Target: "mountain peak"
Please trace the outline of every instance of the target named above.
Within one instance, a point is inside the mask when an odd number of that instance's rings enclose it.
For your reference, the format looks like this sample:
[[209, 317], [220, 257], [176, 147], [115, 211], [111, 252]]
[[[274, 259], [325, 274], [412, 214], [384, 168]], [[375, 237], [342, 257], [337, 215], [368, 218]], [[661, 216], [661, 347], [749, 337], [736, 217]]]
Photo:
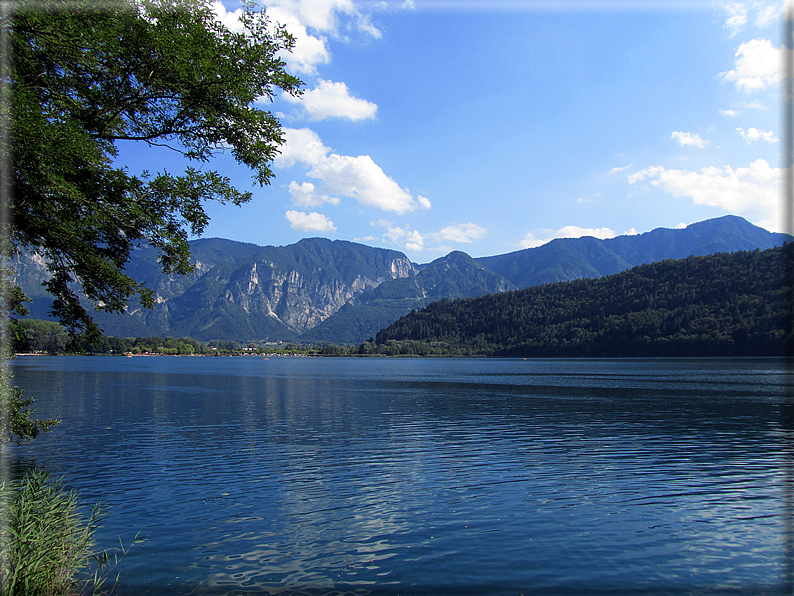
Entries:
[[609, 239], [601, 240], [590, 237], [556, 239], [542, 246], [497, 256], [477, 259], [483, 265], [506, 277], [519, 287], [527, 287], [546, 283], [583, 278], [595, 278], [620, 272], [634, 266], [666, 259], [676, 259], [718, 253], [770, 248], [782, 245], [790, 236], [772, 233], [734, 215], [727, 215], [695, 223], [681, 229], [659, 228], [637, 235], [624, 235]]

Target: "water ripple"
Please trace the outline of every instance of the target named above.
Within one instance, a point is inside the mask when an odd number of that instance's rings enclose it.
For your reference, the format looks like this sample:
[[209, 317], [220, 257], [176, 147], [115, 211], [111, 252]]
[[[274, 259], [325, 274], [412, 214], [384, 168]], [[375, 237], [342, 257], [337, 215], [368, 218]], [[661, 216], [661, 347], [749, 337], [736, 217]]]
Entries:
[[782, 587], [785, 465], [781, 406], [792, 383], [778, 360], [483, 361], [425, 360], [308, 360], [201, 359], [23, 358], [14, 364], [16, 380], [36, 402], [38, 416], [64, 419], [58, 431], [6, 454], [20, 462], [39, 462], [68, 479], [87, 500], [103, 500], [110, 512], [98, 536], [109, 547], [140, 532], [148, 539], [124, 558], [118, 594], [359, 594], [497, 594], [546, 593], [700, 594], [774, 592]]

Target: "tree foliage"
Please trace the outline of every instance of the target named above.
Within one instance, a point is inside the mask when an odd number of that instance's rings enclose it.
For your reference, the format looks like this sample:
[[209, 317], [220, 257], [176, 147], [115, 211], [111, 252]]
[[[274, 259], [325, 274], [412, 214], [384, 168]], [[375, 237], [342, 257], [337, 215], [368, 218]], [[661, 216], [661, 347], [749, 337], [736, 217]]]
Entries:
[[784, 346], [793, 341], [786, 334], [788, 313], [783, 272], [789, 247], [662, 261], [603, 278], [556, 283], [472, 299], [438, 301], [421, 310], [410, 313], [376, 335], [375, 342], [362, 345], [361, 350], [385, 354], [448, 354], [526, 357], [611, 356], [753, 356], [784, 355]]
[[[272, 99], [278, 90], [300, 94], [300, 81], [287, 73], [278, 52], [290, 49], [295, 41], [285, 30], [270, 23], [264, 12], [246, 4], [239, 31], [231, 31], [215, 18], [210, 0], [115, 0], [99, 3], [88, 0], [51, 0], [46, 3], [21, 1], [9, 3], [12, 11], [1, 22], [13, 57], [5, 80], [10, 91], [3, 102], [3, 115], [10, 120], [10, 145], [1, 157], [10, 160], [11, 216], [0, 233], [11, 241], [4, 254], [17, 249], [36, 250], [45, 260], [51, 276], [44, 285], [55, 297], [52, 312], [74, 336], [83, 333], [96, 340], [99, 330], [79, 301], [80, 290], [99, 309], [119, 313], [136, 291], [145, 305], [152, 305], [152, 292], [124, 272], [131, 250], [142, 241], [157, 247], [164, 272], [190, 273], [188, 235], [200, 235], [208, 221], [203, 202], [212, 200], [239, 205], [251, 199], [251, 193], [237, 190], [225, 176], [202, 166], [219, 152], [230, 152], [236, 161], [252, 170], [255, 182], [265, 186], [273, 176], [270, 165], [284, 139], [277, 118], [254, 104]], [[166, 171], [133, 173], [116, 163], [120, 145], [126, 141], [172, 150], [197, 165], [177, 174]]]
[[[41, 432], [46, 432], [60, 421], [52, 419], [31, 419], [33, 399], [24, 397], [23, 392], [18, 386], [11, 386], [11, 375], [6, 366], [0, 366], [0, 449], [15, 439], [17, 443], [34, 439]], [[8, 270], [0, 267], [0, 359], [5, 360], [13, 358], [15, 345], [24, 340], [25, 331], [22, 325], [14, 319], [13, 315], [24, 316], [28, 312], [24, 304], [26, 298], [19, 288], [10, 283]]]
[[0, 446], [3, 446], [15, 440], [17, 444], [34, 439], [42, 432], [47, 432], [61, 421], [54, 419], [32, 419], [31, 415], [36, 411], [30, 407], [34, 400], [30, 398], [25, 398], [22, 390], [16, 386], [11, 386], [8, 374], [4, 371], [0, 380], [0, 406], [4, 415], [0, 419]]

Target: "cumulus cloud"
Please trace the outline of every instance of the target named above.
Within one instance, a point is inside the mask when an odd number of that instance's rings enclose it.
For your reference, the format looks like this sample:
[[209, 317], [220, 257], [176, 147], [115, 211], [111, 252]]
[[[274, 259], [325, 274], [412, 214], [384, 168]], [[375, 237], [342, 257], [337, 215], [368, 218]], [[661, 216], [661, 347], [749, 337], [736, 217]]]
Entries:
[[352, 0], [267, 0], [268, 12], [276, 8], [284, 12], [294, 15], [301, 23], [315, 31], [338, 35], [342, 19], [339, 17], [346, 17], [347, 24], [376, 38], [381, 37], [381, 32], [373, 26], [368, 16], [359, 11]]
[[419, 251], [424, 250], [424, 245], [422, 237], [418, 232], [413, 232], [409, 234], [409, 235], [405, 245], [406, 250]]
[[291, 51], [284, 51], [279, 53], [279, 57], [285, 61], [290, 72], [312, 75], [317, 73], [316, 68], [318, 64], [325, 64], [330, 62], [330, 53], [327, 47], [327, 39], [321, 35], [317, 36], [310, 34], [305, 24], [297, 14], [278, 6], [268, 6], [267, 13], [272, 22], [285, 26], [288, 32], [295, 37], [295, 44]]
[[229, 13], [223, 4], [220, 0], [217, 0], [212, 3], [211, 8], [215, 16], [216, 20], [220, 21], [225, 27], [231, 31], [239, 32], [243, 30], [242, 24], [239, 19], [243, 12], [243, 9], [238, 9]]
[[762, 140], [772, 143], [777, 143], [779, 140], [772, 131], [761, 130], [751, 126], [746, 132], [743, 128], [736, 128], [737, 132], [745, 139], [748, 145], [755, 141]]
[[473, 223], [447, 226], [437, 233], [438, 238], [448, 241], [463, 243], [471, 243], [476, 239], [484, 237], [487, 233], [487, 229]]
[[[330, 59], [330, 54], [326, 46], [328, 40], [323, 36], [315, 36], [309, 33], [300, 12], [272, 4], [266, 8], [267, 15], [271, 23], [285, 26], [295, 39], [295, 44], [291, 52], [283, 51], [278, 54], [286, 62], [289, 71], [304, 74], [316, 74], [316, 65], [328, 63]], [[218, 19], [230, 30], [240, 32], [243, 28], [239, 18], [243, 12], [242, 8], [228, 13], [220, 0], [216, 0], [212, 5], [213, 11]]]
[[316, 207], [326, 203], [336, 205], [340, 203], [339, 197], [330, 197], [327, 195], [321, 195], [316, 193], [315, 186], [309, 182], [303, 182], [300, 186], [297, 182], [292, 181], [289, 186], [289, 190], [293, 203], [297, 206], [308, 208], [309, 207]]
[[732, 117], [736, 117], [740, 113], [736, 111], [731, 109], [726, 109], [728, 110], [720, 110], [719, 113], [724, 116]]
[[330, 154], [314, 166], [306, 175], [323, 181], [331, 193], [355, 198], [362, 205], [374, 207], [401, 214], [417, 209], [419, 205], [407, 189], [403, 189], [391, 178], [367, 155], [354, 157], [334, 154]]
[[630, 184], [648, 179], [651, 184], [676, 197], [690, 197], [696, 204], [717, 207], [727, 212], [743, 216], [760, 226], [778, 231], [781, 227], [779, 217], [780, 190], [784, 173], [783, 168], [773, 168], [764, 159], [758, 159], [745, 168], [733, 168], [727, 165], [723, 168], [711, 167], [704, 168], [699, 172], [680, 170], [668, 170], [662, 166], [653, 166], [627, 176]]
[[331, 221], [326, 216], [316, 212], [307, 213], [293, 210], [289, 210], [285, 214], [291, 225], [290, 227], [297, 230], [309, 232], [335, 232], [337, 229]]
[[417, 201], [420, 207], [424, 209], [430, 209], [432, 205], [431, 206], [431, 202], [428, 198], [421, 195], [417, 195]]
[[[541, 246], [555, 239], [562, 238], [577, 238], [587, 236], [594, 237], [600, 239], [607, 239], [616, 237], [617, 233], [608, 228], [584, 228], [577, 226], [566, 226], [556, 231], [545, 229], [535, 230], [535, 232], [528, 232], [518, 244], [523, 248], [533, 248]], [[637, 233], [633, 229], [629, 232]]]
[[722, 74], [723, 78], [734, 83], [737, 89], [747, 92], [761, 90], [783, 79], [781, 50], [773, 45], [771, 41], [764, 39], [754, 39], [740, 45], [735, 54], [735, 68]]
[[447, 226], [438, 232], [427, 233], [423, 234], [416, 230], [412, 230], [409, 226], [402, 226], [385, 219], [370, 222], [370, 225], [385, 228], [381, 238], [382, 242], [400, 246], [408, 250], [419, 251], [428, 249], [436, 251], [447, 251], [452, 250], [444, 243], [448, 242], [469, 244], [487, 234], [487, 230], [479, 225], [472, 223], [459, 224]]
[[284, 25], [295, 38], [296, 42], [291, 52], [283, 52], [278, 55], [287, 62], [290, 72], [312, 75], [317, 74], [317, 64], [327, 64], [330, 60], [330, 53], [327, 46], [329, 36], [339, 38], [342, 23], [349, 28], [353, 28], [376, 38], [381, 38], [381, 33], [371, 22], [368, 16], [358, 10], [352, 0], [267, 0], [267, 13], [272, 22]]
[[294, 166], [296, 162], [308, 164], [318, 163], [324, 159], [330, 151], [329, 147], [325, 147], [318, 134], [307, 128], [297, 129], [283, 128], [285, 143], [279, 147], [280, 154], [275, 157], [274, 166], [281, 168]]
[[675, 140], [682, 146], [694, 146], [699, 148], [703, 148], [710, 143], [703, 139], [698, 135], [685, 132], [676, 131], [672, 133], [670, 138]]
[[295, 97], [288, 94], [284, 94], [284, 99], [292, 103], [299, 103], [311, 120], [321, 120], [334, 117], [345, 118], [355, 121], [374, 118], [377, 111], [377, 105], [371, 102], [354, 97], [350, 93], [346, 84], [342, 82], [334, 82], [320, 79], [314, 89], [304, 92], [302, 97]]
[[401, 187], [391, 178], [367, 155], [355, 157], [335, 154], [329, 148], [324, 146], [317, 133], [308, 129], [294, 129], [284, 128], [286, 142], [274, 162], [275, 167], [289, 167], [299, 162], [310, 168], [306, 176], [322, 181], [328, 194], [354, 198], [362, 205], [402, 214], [421, 208], [426, 209], [430, 208], [430, 201], [425, 197], [414, 198], [408, 190]]
[[402, 227], [390, 221], [381, 219], [376, 222], [370, 222], [370, 225], [387, 228], [382, 236], [381, 241], [385, 243], [398, 245], [408, 250], [417, 251], [422, 251], [425, 247], [425, 238], [421, 233], [415, 230], [411, 230], [409, 226]]

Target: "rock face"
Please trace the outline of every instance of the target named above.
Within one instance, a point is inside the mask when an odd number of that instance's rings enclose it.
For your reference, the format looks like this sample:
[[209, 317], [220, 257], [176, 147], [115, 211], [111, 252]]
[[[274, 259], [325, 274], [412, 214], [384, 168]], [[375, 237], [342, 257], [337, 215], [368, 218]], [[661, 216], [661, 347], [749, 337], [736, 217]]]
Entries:
[[[95, 313], [95, 319], [108, 336], [189, 336], [198, 340], [231, 339], [240, 341], [293, 340], [358, 344], [404, 315], [439, 299], [472, 298], [550, 282], [607, 275], [647, 262], [720, 252], [771, 248], [790, 238], [781, 234], [773, 234], [733, 215], [691, 225], [683, 230], [658, 229], [645, 234], [602, 240], [593, 238], [559, 239], [540, 247], [497, 256], [474, 259], [457, 250], [421, 267], [412, 263], [403, 253], [349, 242], [314, 238], [283, 247], [266, 247], [220, 239], [202, 239], [190, 243], [194, 273], [188, 276], [164, 275], [159, 268], [156, 251], [148, 247], [136, 250], [127, 266], [127, 273], [153, 290], [156, 306], [149, 311], [133, 300], [124, 314]], [[30, 317], [47, 319], [52, 301], [40, 285], [47, 278], [46, 261], [29, 253], [18, 258], [16, 281], [32, 299]]]
[[303, 337], [307, 341], [339, 343], [361, 343], [413, 309], [420, 309], [437, 299], [470, 298], [517, 289], [508, 279], [488, 269], [463, 252], [455, 251], [424, 266], [417, 275], [389, 280], [353, 299], [331, 317], [306, 332]]
[[180, 323], [198, 318], [203, 335], [214, 326], [213, 313], [220, 310], [244, 313], [245, 318], [257, 319], [259, 323], [252, 323], [252, 331], [267, 321], [270, 327], [287, 329], [299, 334], [318, 325], [338, 311], [342, 306], [366, 291], [377, 287], [385, 281], [414, 275], [418, 271], [403, 253], [369, 247], [348, 242], [319, 239], [307, 239], [286, 247], [265, 247], [242, 264], [231, 267], [225, 264], [212, 267], [181, 295], [170, 301], [169, 308], [173, 325], [180, 328]]
[[[189, 276], [164, 275], [158, 269], [156, 252], [148, 247], [136, 250], [127, 271], [153, 290], [156, 304], [153, 310], [144, 309], [135, 301], [131, 302], [125, 315], [96, 314], [96, 319], [105, 332], [112, 335], [160, 335], [189, 336], [199, 339], [259, 339], [295, 337], [325, 321], [351, 300], [387, 281], [414, 276], [419, 270], [405, 255], [397, 251], [374, 248], [350, 242], [314, 238], [283, 247], [263, 247], [220, 239], [203, 239], [190, 244], [195, 272]], [[37, 287], [46, 276], [44, 263], [34, 255], [27, 255], [18, 262], [18, 281], [35, 299], [30, 316], [45, 318], [51, 302]]]

